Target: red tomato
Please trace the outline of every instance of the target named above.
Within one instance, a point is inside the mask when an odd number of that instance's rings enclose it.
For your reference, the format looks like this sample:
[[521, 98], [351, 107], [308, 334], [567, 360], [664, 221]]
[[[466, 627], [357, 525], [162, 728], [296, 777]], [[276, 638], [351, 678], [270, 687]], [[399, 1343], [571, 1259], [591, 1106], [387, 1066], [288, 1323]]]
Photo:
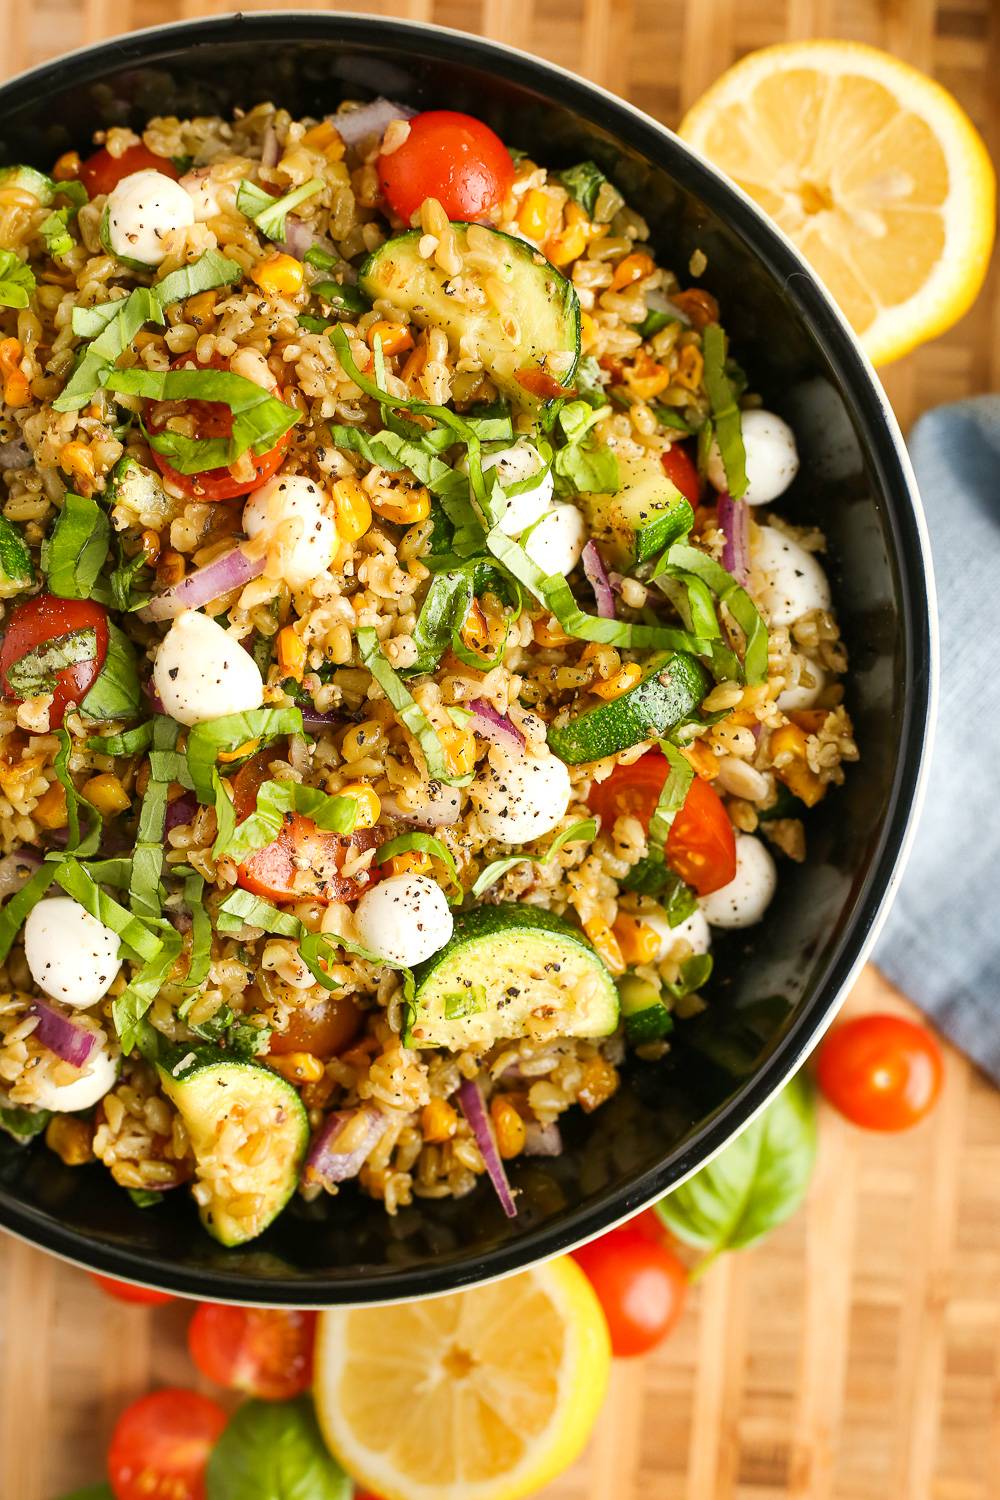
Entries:
[[819, 1048], [817, 1075], [823, 1094], [850, 1122], [868, 1129], [889, 1132], [906, 1130], [927, 1116], [938, 1098], [943, 1080], [943, 1061], [940, 1046], [928, 1028], [894, 1014], [875, 1014], [852, 1019], [833, 1029]]
[[198, 1306], [187, 1330], [190, 1354], [198, 1370], [209, 1379], [229, 1389], [241, 1391], [264, 1400], [285, 1401], [308, 1389], [311, 1384], [316, 1315], [308, 1311], [254, 1308], [203, 1303]]
[[627, 1225], [575, 1251], [574, 1256], [590, 1280], [600, 1301], [608, 1323], [613, 1353], [617, 1356], [630, 1356], [644, 1353], [660, 1343], [674, 1328], [683, 1309], [687, 1288], [687, 1269], [667, 1245], [654, 1243], [641, 1229]]
[[429, 111], [412, 118], [408, 136], [399, 148], [377, 159], [380, 188], [397, 216], [408, 222], [427, 197], [439, 200], [449, 220], [471, 220], [480, 218], [504, 198], [514, 178], [513, 162], [503, 142], [487, 125], [469, 115], [450, 111]]
[[274, 1056], [304, 1051], [326, 1060], [338, 1054], [352, 1043], [360, 1029], [362, 1014], [351, 999], [326, 996], [315, 1005], [308, 1008], [300, 1007], [293, 1010], [285, 1027], [280, 1033], [272, 1032], [268, 1051]]
[[113, 1432], [108, 1453], [108, 1473], [115, 1500], [205, 1500], [205, 1470], [212, 1449], [227, 1423], [226, 1413], [215, 1401], [189, 1390], [169, 1387], [137, 1400], [122, 1413]]
[[[278, 471], [291, 435], [286, 432], [271, 450], [260, 456], [250, 453], [255, 473], [251, 479], [236, 479], [229, 468], [222, 467], [191, 475], [181, 474], [161, 455], [152, 449], [153, 459], [161, 474], [182, 492], [195, 498], [213, 501], [225, 500], [248, 494], [259, 487]], [[168, 403], [150, 403], [146, 424], [149, 431], [155, 433], [163, 431], [169, 416], [186, 415], [193, 418], [195, 437], [199, 439], [228, 438], [232, 435], [233, 413], [224, 403], [195, 400]], [[205, 366], [188, 353], [173, 361], [172, 368], [211, 368], [228, 371], [230, 361], [216, 356]]]
[[78, 177], [83, 183], [91, 199], [111, 192], [122, 179], [139, 171], [153, 169], [176, 181], [181, 174], [171, 160], [154, 154], [141, 143], [127, 149], [121, 156], [114, 157], [103, 147], [81, 163]]
[[48, 594], [40, 594], [17, 605], [8, 619], [0, 648], [0, 687], [6, 700], [17, 703], [23, 701], [13, 690], [8, 679], [9, 671], [26, 656], [42, 647], [80, 631], [93, 629], [96, 639], [96, 656], [59, 669], [54, 674], [53, 699], [49, 714], [50, 728], [61, 726], [66, 708], [71, 704], [79, 704], [93, 685], [105, 661], [108, 647], [108, 617], [105, 609], [93, 601], [64, 599]]
[[151, 1288], [120, 1281], [110, 1277], [91, 1272], [91, 1278], [101, 1290], [111, 1297], [126, 1303], [151, 1306], [160, 1305], [177, 1300], [172, 1294]]
[[[696, 775], [683, 806], [674, 818], [666, 843], [666, 861], [702, 897], [730, 883], [736, 872], [735, 834], [721, 799], [708, 782]], [[608, 779], [592, 787], [588, 800], [591, 809], [600, 816], [605, 827], [610, 827], [619, 815], [632, 814], [648, 825], [669, 770], [666, 758], [657, 751], [649, 751], [631, 766], [618, 765]]]
[[649, 1208], [636, 1216], [629, 1221], [627, 1227], [642, 1235], [646, 1239], [655, 1244], [667, 1244], [671, 1242], [665, 1226], [654, 1208]]
[[699, 504], [701, 489], [701, 481], [695, 464], [684, 446], [676, 444], [661, 455], [661, 462], [667, 476], [694, 508]]

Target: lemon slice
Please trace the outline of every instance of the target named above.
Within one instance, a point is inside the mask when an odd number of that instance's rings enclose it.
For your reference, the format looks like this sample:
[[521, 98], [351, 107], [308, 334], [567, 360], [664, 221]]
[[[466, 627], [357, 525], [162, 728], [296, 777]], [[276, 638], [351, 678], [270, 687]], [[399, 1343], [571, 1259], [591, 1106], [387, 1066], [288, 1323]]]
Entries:
[[774, 46], [749, 54], [720, 78], [683, 118], [679, 134], [735, 180], [790, 236], [828, 286], [875, 364], [887, 363], [951, 326], [970, 308], [986, 274], [994, 234], [995, 176], [985, 145], [964, 111], [947, 91], [920, 72], [875, 48], [841, 41], [817, 41]]
[[360, 1484], [388, 1500], [512, 1500], [532, 1494], [573, 1462], [586, 1441], [606, 1390], [610, 1360], [609, 1336], [603, 1313], [588, 1280], [573, 1260], [564, 1257], [507, 1280], [423, 1302], [375, 1308], [333, 1308], [320, 1314], [316, 1351], [315, 1400], [320, 1425], [330, 1449]]

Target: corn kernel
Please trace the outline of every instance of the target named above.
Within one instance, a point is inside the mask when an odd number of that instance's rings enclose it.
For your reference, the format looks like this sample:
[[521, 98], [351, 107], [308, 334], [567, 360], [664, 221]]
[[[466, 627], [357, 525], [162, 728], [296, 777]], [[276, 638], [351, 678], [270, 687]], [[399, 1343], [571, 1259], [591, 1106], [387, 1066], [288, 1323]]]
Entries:
[[149, 566], [155, 566], [159, 558], [161, 545], [159, 533], [152, 529], [145, 529], [141, 535], [141, 546], [146, 561]]
[[424, 1141], [432, 1143], [440, 1143], [448, 1140], [455, 1134], [457, 1127], [457, 1115], [455, 1110], [446, 1100], [432, 1099], [421, 1111], [420, 1123]]
[[356, 479], [346, 478], [337, 481], [333, 487], [333, 494], [337, 528], [341, 537], [350, 542], [354, 542], [367, 532], [372, 522], [372, 509], [366, 492]]
[[541, 241], [545, 235], [548, 221], [549, 200], [544, 192], [539, 189], [531, 189], [526, 193], [518, 214], [518, 225], [522, 233], [528, 238], [537, 242]]
[[807, 764], [807, 732], [796, 723], [787, 723], [772, 733], [770, 743], [775, 775], [808, 807], [814, 806], [825, 796], [826, 786]]
[[651, 359], [645, 350], [640, 350], [631, 370], [626, 372], [625, 378], [631, 392], [641, 400], [650, 400], [663, 391], [672, 382], [669, 370], [664, 366]]
[[546, 649], [557, 649], [569, 643], [570, 639], [557, 619], [553, 615], [548, 618], [536, 621], [533, 627], [533, 636], [536, 643]]
[[285, 626], [278, 633], [277, 642], [279, 667], [284, 675], [292, 678], [296, 681], [301, 682], [305, 669], [307, 652], [305, 644], [292, 626]]
[[202, 330], [216, 322], [215, 315], [216, 293], [210, 290], [195, 295], [187, 299], [185, 305], [185, 314], [187, 321]]
[[591, 347], [597, 337], [598, 327], [596, 320], [589, 312], [581, 311], [581, 344], [584, 349]]
[[791, 711], [788, 716], [792, 722], [810, 734], [818, 734], [825, 723], [829, 713], [827, 709], [804, 709]]
[[59, 1156], [66, 1166], [80, 1166], [94, 1159], [92, 1146], [94, 1130], [93, 1123], [65, 1114], [56, 1114], [46, 1127], [45, 1136], [46, 1145]]
[[617, 265], [611, 282], [610, 291], [617, 292], [651, 274], [655, 268], [654, 263], [649, 255], [643, 252], [635, 252], [625, 256]]
[[693, 345], [688, 345], [681, 350], [673, 377], [674, 383], [691, 392], [697, 391], [701, 385], [704, 365], [702, 353]]
[[60, 156], [54, 165], [52, 175], [55, 181], [69, 181], [78, 177], [81, 165], [81, 159], [79, 153], [75, 151], [68, 151]]
[[685, 291], [673, 293], [671, 297], [673, 304], [687, 314], [693, 327], [700, 331], [711, 322], [719, 322], [719, 304], [712, 294], [700, 288], [691, 288]]
[[16, 369], [23, 354], [23, 349], [19, 340], [11, 336], [0, 341], [0, 374], [7, 376]]
[[490, 1111], [498, 1149], [502, 1158], [509, 1159], [515, 1157], [523, 1151], [526, 1140], [526, 1129], [525, 1124], [513, 1103], [506, 1097], [498, 1095], [491, 1100]]
[[613, 932], [617, 940], [624, 960], [630, 967], [654, 962], [659, 952], [659, 935], [651, 925], [643, 922], [630, 914], [622, 912], [618, 916], [613, 927]]
[[390, 493], [380, 494], [372, 500], [372, 509], [384, 519], [396, 524], [409, 525], [426, 519], [430, 513], [430, 496], [427, 488], [422, 487], [400, 493]]
[[430, 856], [422, 851], [412, 850], [390, 857], [388, 862], [390, 870], [393, 875], [411, 874], [416, 875], [427, 875], [432, 872], [433, 866]]
[[626, 965], [617, 939], [606, 919], [597, 914], [588, 918], [583, 924], [584, 930], [598, 954], [613, 974], [620, 974], [625, 971]]
[[131, 799], [117, 775], [110, 773], [101, 773], [91, 778], [84, 784], [83, 794], [103, 816], [110, 817], [129, 808]]
[[627, 663], [611, 679], [595, 681], [591, 684], [590, 691], [606, 700], [615, 700], [636, 686], [642, 680], [642, 669], [635, 663]]
[[381, 724], [372, 718], [364, 721], [348, 730], [344, 736], [341, 747], [341, 753], [345, 761], [350, 762], [372, 753], [377, 745], [381, 743], [384, 732]]
[[337, 795], [354, 798], [357, 807], [355, 825], [355, 829], [372, 828], [378, 823], [381, 812], [381, 802], [373, 788], [366, 783], [358, 781], [350, 783], [341, 788]]
[[325, 1074], [325, 1065], [320, 1058], [308, 1052], [293, 1052], [267, 1057], [268, 1065], [287, 1080], [295, 1084], [316, 1084]]
[[689, 762], [702, 779], [710, 781], [715, 779], [718, 775], [718, 759], [709, 746], [701, 738], [693, 741], [687, 746], [681, 748], [681, 753]]
[[183, 555], [175, 550], [169, 549], [161, 554], [157, 567], [157, 581], [161, 588], [170, 587], [178, 583], [185, 577], [185, 563]]
[[616, 1092], [619, 1082], [617, 1071], [600, 1055], [589, 1060], [584, 1066], [577, 1100], [586, 1113], [590, 1113], [602, 1105]]
[[36, 805], [33, 814], [35, 821], [49, 831], [67, 826], [68, 821], [65, 789], [57, 782], [50, 785]]
[[66, 472], [75, 476], [79, 479], [93, 480], [96, 474], [96, 466], [94, 456], [90, 448], [80, 441], [72, 441], [63, 447], [60, 454], [60, 467]]
[[569, 224], [561, 233], [549, 238], [544, 247], [545, 256], [555, 266], [562, 267], [579, 258], [587, 247], [587, 235], [582, 223]]
[[27, 378], [20, 369], [15, 369], [8, 374], [4, 382], [4, 401], [10, 408], [19, 408], [30, 404], [31, 400], [30, 386]]
[[278, 252], [268, 256], [254, 267], [251, 274], [254, 281], [263, 291], [285, 295], [295, 294], [302, 289], [304, 278], [303, 264], [290, 255]]
[[380, 320], [369, 326], [366, 335], [366, 340], [370, 348], [374, 349], [376, 337], [380, 338], [383, 353], [388, 356], [398, 354], [413, 348], [414, 342], [411, 332], [406, 325]]
[[458, 776], [469, 774], [474, 770], [476, 761], [476, 738], [473, 731], [453, 725], [448, 725], [438, 731], [438, 737], [444, 750], [446, 762], [452, 774]]
[[345, 153], [345, 146], [337, 130], [331, 121], [323, 120], [305, 132], [300, 143], [315, 151], [321, 152], [329, 161], [339, 160]]
[[489, 631], [486, 618], [477, 600], [473, 599], [470, 609], [460, 631], [461, 638], [464, 644], [471, 649], [482, 650], [490, 645]]

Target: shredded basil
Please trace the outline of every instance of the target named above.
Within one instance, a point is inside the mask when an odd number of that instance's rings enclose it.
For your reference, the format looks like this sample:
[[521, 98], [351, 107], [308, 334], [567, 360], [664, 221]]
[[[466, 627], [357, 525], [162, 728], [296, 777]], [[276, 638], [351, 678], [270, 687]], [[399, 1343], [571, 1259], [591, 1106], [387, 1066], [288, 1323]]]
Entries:
[[[132, 1188], [127, 1190], [133, 1205], [140, 1209], [146, 1209], [158, 1206], [163, 1203], [164, 1195], [162, 1191]], [[98, 1500], [103, 1491], [98, 1490]], [[108, 1494], [110, 1498], [110, 1490]]]
[[646, 856], [639, 860], [620, 881], [624, 889], [655, 898], [663, 909], [672, 928], [687, 919], [697, 907], [697, 894], [662, 860]]
[[0, 964], [7, 958], [17, 934], [31, 910], [46, 894], [56, 875], [56, 866], [46, 863], [0, 908]]
[[649, 824], [648, 835], [649, 848], [654, 857], [663, 858], [667, 839], [674, 819], [684, 804], [694, 778], [694, 769], [686, 757], [667, 740], [660, 740], [660, 747], [668, 762], [670, 768], [661, 790]]
[[87, 599], [92, 597], [94, 586], [107, 558], [110, 545], [110, 525], [106, 514], [94, 499], [67, 492], [50, 534], [42, 544], [40, 561], [50, 592], [62, 598]]
[[152, 288], [162, 308], [204, 292], [240, 282], [244, 272], [239, 263], [224, 256], [214, 249], [208, 249], [195, 262], [178, 268], [170, 273]]
[[209, 805], [216, 801], [212, 775], [220, 752], [231, 752], [246, 744], [273, 740], [284, 735], [303, 734], [302, 713], [297, 706], [280, 708], [261, 708], [206, 721], [193, 727], [188, 734], [186, 750], [188, 770], [193, 788], [201, 803]]
[[[88, 858], [96, 852], [99, 846], [102, 830], [102, 820], [99, 812], [76, 788], [69, 770], [69, 760], [72, 750], [72, 739], [66, 728], [60, 728], [56, 732], [60, 747], [53, 761], [53, 769], [64, 790], [66, 802], [68, 836], [65, 853], [74, 854], [81, 858]], [[80, 810], [82, 806], [90, 827], [85, 837], [81, 838]], [[62, 859], [61, 851], [56, 857]]]
[[38, 232], [42, 238], [49, 253], [54, 257], [58, 258], [67, 254], [73, 249], [75, 242], [68, 228], [69, 218], [76, 212], [70, 205], [59, 209], [53, 210], [39, 226]]
[[355, 286], [327, 279], [314, 282], [309, 289], [311, 294], [329, 305], [335, 317], [354, 318], [370, 310], [371, 304], [368, 298]]
[[213, 858], [225, 856], [240, 861], [273, 841], [280, 832], [287, 815], [295, 812], [307, 817], [322, 830], [348, 836], [353, 832], [356, 824], [358, 805], [355, 797], [324, 793], [319, 789], [288, 780], [268, 780], [263, 783], [257, 793], [255, 811], [224, 835], [221, 827], [213, 849]]
[[380, 865], [385, 863], [393, 857], [414, 850], [424, 853], [441, 862], [447, 870], [453, 886], [453, 901], [462, 901], [464, 892], [453, 855], [444, 843], [435, 836], [419, 831], [412, 831], [399, 836], [379, 846], [374, 857], [376, 863]]
[[584, 211], [589, 219], [594, 222], [602, 189], [607, 189], [603, 196], [600, 215], [596, 218], [596, 222], [609, 223], [624, 205], [624, 198], [608, 181], [605, 175], [592, 160], [587, 160], [555, 174], [570, 196]]
[[673, 408], [658, 404], [654, 404], [652, 409], [660, 425], [692, 435], [698, 430], [689, 421]]
[[[431, 671], [450, 645], [460, 660], [477, 669], [488, 670], [502, 660], [511, 625], [521, 612], [520, 592], [507, 575], [487, 559], [477, 558], [435, 574], [420, 611], [413, 634], [418, 653], [416, 661], [406, 675], [417, 675]], [[490, 658], [485, 658], [467, 648], [461, 638], [461, 632], [474, 600], [491, 591], [512, 610], [507, 617], [503, 640]]]
[[281, 911], [270, 903], [239, 887], [230, 894], [218, 909], [216, 926], [219, 931], [230, 933], [236, 932], [245, 925], [278, 935], [293, 938], [298, 937], [303, 929], [300, 921], [292, 913]]
[[666, 550], [667, 565], [693, 575], [707, 585], [729, 612], [745, 637], [742, 674], [748, 685], [766, 681], [768, 661], [768, 631], [763, 619], [746, 590], [712, 557], [683, 541], [674, 543]]
[[109, 641], [107, 656], [98, 677], [80, 705], [81, 714], [95, 720], [130, 719], [140, 717], [144, 710], [134, 647], [117, 625], [108, 621]]
[[11, 693], [21, 699], [29, 699], [54, 690], [58, 676], [65, 669], [79, 663], [94, 661], [97, 656], [97, 636], [94, 627], [85, 627], [52, 639], [30, 650], [8, 667], [5, 676]]
[[33, 1138], [45, 1130], [51, 1118], [51, 1111], [0, 1105], [0, 1130], [4, 1131], [16, 1141], [23, 1143]]
[[160, 885], [165, 853], [164, 841], [165, 823], [171, 777], [164, 777], [156, 758], [158, 753], [174, 751], [180, 728], [170, 717], [158, 714], [153, 721], [150, 762], [150, 777], [142, 801], [136, 833], [129, 890], [130, 907], [138, 916], [159, 917], [161, 913]]
[[448, 785], [465, 786], [472, 780], [472, 774], [457, 776], [451, 772], [437, 732], [384, 655], [374, 628], [360, 628], [357, 632], [357, 639], [362, 661], [382, 689], [400, 721], [418, 741], [425, 759], [429, 776]]
[[153, 729], [153, 720], [152, 719], [119, 734], [104, 736], [95, 736], [88, 739], [86, 745], [88, 749], [111, 756], [139, 754], [148, 749], [152, 741]]
[[710, 402], [715, 433], [725, 472], [729, 494], [735, 499], [742, 497], [747, 487], [747, 480], [740, 412], [732, 384], [726, 372], [726, 335], [717, 323], [709, 323], [703, 331], [702, 344], [704, 363], [704, 384]]
[[149, 957], [122, 993], [113, 1000], [112, 1013], [115, 1026], [123, 1052], [128, 1053], [135, 1047], [139, 1038], [139, 1024], [150, 1008], [162, 988], [180, 953], [182, 944], [180, 935], [169, 929], [164, 934], [160, 947], [153, 956]]
[[122, 539], [119, 535], [116, 539], [119, 560], [117, 566], [110, 574], [108, 580], [113, 606], [123, 613], [134, 612], [149, 603], [152, 593], [137, 588], [138, 575], [149, 565], [145, 552], [141, 547], [132, 557], [128, 557], [124, 550]]
[[592, 843], [597, 834], [597, 821], [593, 817], [574, 822], [560, 833], [546, 851], [540, 855], [522, 853], [501, 858], [490, 863], [483, 869], [472, 886], [470, 894], [476, 899], [512, 869], [522, 863], [529, 862], [544, 865], [549, 864], [566, 844], [580, 842]]
[[266, 238], [281, 243], [285, 242], [286, 218], [289, 212], [300, 204], [321, 191], [324, 185], [322, 179], [317, 177], [310, 180], [279, 198], [275, 198], [257, 185], [245, 179], [240, 183], [235, 204], [239, 212], [250, 218]]
[[108, 896], [95, 882], [85, 867], [72, 858], [65, 858], [55, 870], [55, 879], [71, 897], [93, 916], [117, 934], [123, 944], [141, 959], [148, 961], [158, 955], [163, 947], [163, 940], [155, 935], [146, 923]]
[[211, 963], [212, 924], [210, 915], [204, 903], [205, 880], [195, 872], [186, 878], [184, 886], [184, 899], [192, 918], [191, 943], [188, 971], [184, 983], [184, 990], [193, 996], [204, 984], [208, 977]]
[[710, 953], [692, 955], [682, 962], [678, 979], [663, 986], [667, 994], [675, 1001], [680, 1000], [704, 987], [710, 978], [713, 970], [713, 959]]
[[22, 310], [28, 307], [30, 294], [35, 290], [36, 281], [30, 267], [12, 250], [0, 250], [0, 305]]
[[111, 374], [116, 361], [148, 321], [163, 326], [165, 319], [159, 299], [150, 288], [140, 287], [132, 291], [129, 296], [111, 305], [112, 311], [102, 331], [87, 345], [62, 393], [52, 404], [57, 411], [74, 411], [86, 405]]
[[552, 464], [557, 493], [562, 495], [581, 493], [615, 493], [620, 487], [618, 462], [614, 453], [588, 436], [592, 427], [601, 419], [603, 409], [581, 398], [563, 403], [558, 413], [557, 424], [566, 439], [565, 445], [556, 449]]

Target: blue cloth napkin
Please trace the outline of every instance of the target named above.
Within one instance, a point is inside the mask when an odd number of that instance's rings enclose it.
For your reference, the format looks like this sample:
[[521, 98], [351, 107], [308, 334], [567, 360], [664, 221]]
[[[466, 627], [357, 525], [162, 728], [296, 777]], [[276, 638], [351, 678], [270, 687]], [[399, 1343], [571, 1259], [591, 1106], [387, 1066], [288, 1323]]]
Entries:
[[926, 1011], [940, 1029], [1000, 1084], [1000, 682], [997, 650], [1000, 583], [1000, 396], [983, 396], [937, 409], [920, 418], [912, 431], [909, 447], [927, 517], [939, 597], [941, 680], [939, 715], [924, 812], [903, 882], [873, 958], [885, 975]]

